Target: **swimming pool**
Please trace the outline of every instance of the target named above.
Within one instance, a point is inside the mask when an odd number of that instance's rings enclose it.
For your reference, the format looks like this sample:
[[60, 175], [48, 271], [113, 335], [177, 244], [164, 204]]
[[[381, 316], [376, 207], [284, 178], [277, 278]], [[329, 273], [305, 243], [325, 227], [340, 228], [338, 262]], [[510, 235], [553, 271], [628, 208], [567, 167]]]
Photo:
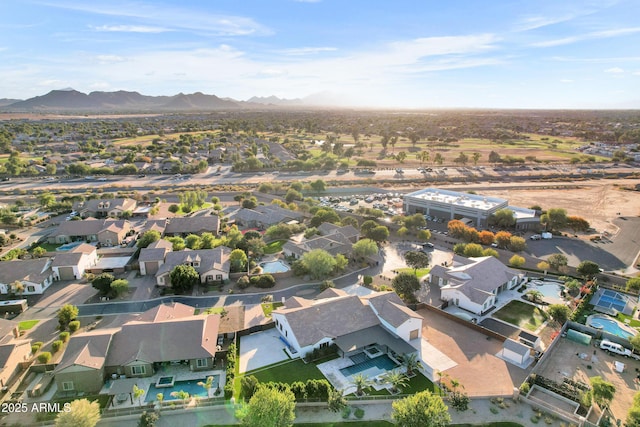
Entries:
[[593, 315], [588, 318], [587, 323], [588, 325], [597, 329], [600, 329], [623, 338], [628, 339], [634, 336], [634, 333], [622, 327], [619, 322], [613, 319], [602, 316], [597, 315]]
[[538, 291], [543, 294], [543, 299], [548, 301], [549, 303], [551, 299], [555, 302], [558, 300], [562, 300], [561, 293], [563, 289], [563, 286], [556, 283], [550, 282], [539, 282], [540, 284], [536, 283], [535, 286], [529, 286], [527, 290], [533, 290]]
[[76, 241], [78, 242], [73, 242], [64, 244], [55, 249], [59, 252], [69, 251], [85, 242], [81, 241]]
[[[153, 402], [157, 400], [157, 394], [162, 392], [165, 401], [179, 400], [178, 398], [170, 395], [173, 392], [186, 391], [191, 397], [196, 396], [204, 398], [208, 397], [206, 389], [198, 384], [198, 382], [206, 383], [207, 379], [203, 378], [204, 379], [197, 379], [185, 381], [175, 381], [172, 387], [157, 387], [153, 384], [150, 385], [146, 395], [145, 402]], [[220, 375], [212, 375], [214, 379], [213, 380], [212, 390], [215, 390], [219, 385]]]
[[274, 261], [264, 262], [259, 264], [262, 269], [264, 273], [280, 273], [289, 271], [290, 267], [282, 261], [278, 260]]
[[[340, 369], [340, 372], [346, 377], [352, 376], [365, 371], [372, 370], [372, 372], [374, 367], [378, 371], [389, 371], [394, 369], [398, 366], [396, 362], [391, 359], [388, 355], [385, 354], [380, 356], [370, 359], [364, 361], [348, 367]], [[378, 374], [382, 372], [378, 372], [373, 375], [368, 375], [371, 377], [378, 375]]]

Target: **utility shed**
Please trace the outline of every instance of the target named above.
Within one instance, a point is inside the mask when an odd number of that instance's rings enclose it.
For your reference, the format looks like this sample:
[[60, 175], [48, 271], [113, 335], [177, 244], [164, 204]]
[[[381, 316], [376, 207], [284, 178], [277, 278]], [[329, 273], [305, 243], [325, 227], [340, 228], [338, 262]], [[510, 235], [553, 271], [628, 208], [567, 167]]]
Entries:
[[505, 339], [503, 346], [503, 358], [509, 362], [514, 364], [518, 366], [528, 366], [531, 360], [531, 348], [521, 343], [515, 341], [511, 339]]

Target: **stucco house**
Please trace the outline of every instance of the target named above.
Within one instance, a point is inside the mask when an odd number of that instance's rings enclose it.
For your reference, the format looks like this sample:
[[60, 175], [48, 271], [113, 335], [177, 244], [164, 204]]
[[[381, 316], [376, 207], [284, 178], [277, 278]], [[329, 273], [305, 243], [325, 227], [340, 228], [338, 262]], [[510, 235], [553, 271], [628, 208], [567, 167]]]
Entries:
[[194, 308], [178, 303], [172, 303], [155, 307], [117, 328], [91, 331], [75, 335], [70, 339], [60, 362], [54, 370], [55, 381], [60, 391], [92, 393], [97, 392], [103, 387], [105, 379], [113, 376], [138, 377], [152, 376], [163, 363], [179, 362], [186, 361], [191, 371], [209, 370], [213, 368], [217, 345], [220, 320], [220, 314], [204, 315], [194, 315]]
[[121, 244], [132, 229], [129, 221], [124, 220], [95, 219], [91, 218], [86, 220], [76, 221], [66, 221], [60, 224], [56, 230], [48, 236], [48, 242], [52, 244], [68, 243], [76, 241], [97, 242], [104, 246], [112, 246]]
[[[51, 268], [51, 259], [47, 258], [40, 258], [40, 259], [5, 261], [0, 261], [0, 294], [9, 294], [28, 295], [41, 294], [53, 283], [53, 272]], [[16, 289], [14, 284], [19, 281], [22, 285], [22, 290]]]
[[334, 256], [342, 254], [349, 258], [352, 253], [353, 242], [347, 237], [337, 230], [329, 235], [314, 236], [308, 239], [304, 238], [298, 241], [292, 240], [287, 241], [283, 246], [283, 254], [287, 257], [298, 259], [308, 252], [317, 249], [322, 249]]
[[137, 203], [134, 199], [124, 198], [115, 198], [113, 199], [98, 199], [75, 202], [73, 205], [73, 209], [82, 218], [92, 217], [96, 218], [117, 217], [122, 217], [125, 211], [131, 213], [137, 208]]
[[86, 270], [96, 265], [98, 261], [97, 248], [91, 244], [82, 243], [69, 251], [57, 253], [53, 259], [51, 266], [55, 280], [78, 280], [82, 278]]
[[164, 231], [164, 236], [179, 236], [184, 237], [190, 234], [196, 234], [198, 235], [207, 232], [217, 235], [219, 233], [220, 219], [217, 215], [205, 215], [190, 217], [172, 218], [167, 221]]
[[20, 363], [28, 361], [31, 356], [31, 339], [19, 339], [19, 332], [18, 323], [0, 318], [0, 389], [8, 387], [19, 374], [21, 370]]
[[221, 246], [214, 249], [186, 250], [167, 253], [163, 264], [159, 266], [156, 276], [157, 284], [161, 286], [171, 286], [170, 274], [174, 267], [181, 264], [193, 266], [200, 276], [201, 283], [221, 282], [229, 279], [230, 265], [229, 256], [232, 250], [227, 247]]
[[515, 288], [524, 280], [525, 274], [507, 267], [494, 257], [466, 258], [455, 256], [451, 266], [435, 265], [430, 272], [430, 282], [439, 286], [441, 293], [441, 299], [475, 314], [482, 315], [493, 308], [501, 292]]
[[310, 300], [299, 297], [292, 297], [286, 300], [284, 306], [273, 311], [272, 317], [282, 338], [288, 345], [288, 351], [292, 356], [302, 357], [314, 349], [336, 344], [342, 356], [348, 356], [375, 345], [392, 355], [410, 354], [417, 351], [411, 342], [420, 342], [423, 317], [408, 308], [394, 292], [379, 292], [364, 296], [349, 295], [338, 289], [329, 289], [319, 294], [316, 300]]
[[242, 208], [230, 215], [230, 220], [234, 221], [239, 227], [246, 228], [257, 228], [263, 230], [273, 225], [284, 223], [291, 221], [300, 221], [305, 217], [299, 212], [293, 211], [273, 204], [267, 205], [259, 205], [252, 209]]
[[172, 243], [163, 239], [157, 241], [152, 243], [146, 248], [140, 250], [139, 258], [140, 274], [143, 275], [155, 275], [164, 262], [167, 254], [172, 251]]

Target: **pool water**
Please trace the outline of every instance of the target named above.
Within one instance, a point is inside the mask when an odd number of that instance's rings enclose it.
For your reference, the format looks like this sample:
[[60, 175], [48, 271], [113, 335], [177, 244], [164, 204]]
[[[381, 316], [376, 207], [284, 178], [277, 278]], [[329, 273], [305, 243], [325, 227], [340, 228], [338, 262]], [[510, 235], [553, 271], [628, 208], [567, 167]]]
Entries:
[[285, 263], [279, 260], [277, 261], [264, 262], [259, 264], [262, 269], [264, 273], [280, 273], [289, 271], [290, 267]]
[[616, 320], [611, 319], [599, 316], [593, 316], [588, 320], [588, 325], [597, 329], [600, 329], [623, 338], [628, 339], [634, 336], [634, 334], [622, 328]]
[[386, 354], [375, 358], [366, 360], [355, 365], [340, 369], [340, 372], [346, 377], [352, 376], [372, 368], [378, 368], [379, 370], [388, 371], [395, 369], [398, 365]]
[[[153, 402], [157, 400], [157, 394], [162, 393], [164, 397], [164, 401], [178, 400], [178, 398], [171, 396], [172, 392], [186, 391], [191, 396], [196, 396], [205, 398], [208, 397], [206, 389], [198, 384], [198, 382], [206, 383], [206, 378], [201, 379], [197, 379], [185, 381], [175, 381], [173, 387], [164, 387], [158, 388], [153, 384], [150, 385], [146, 395], [145, 402]], [[215, 390], [219, 385], [220, 375], [213, 375], [214, 378], [211, 390]]]
[[562, 299], [561, 295], [562, 289], [563, 291], [563, 286], [555, 283], [546, 282], [541, 282], [541, 285], [536, 284], [535, 286], [528, 286], [527, 291], [532, 290], [539, 291], [543, 295], [543, 299], [550, 300], [554, 300], [554, 302]]
[[55, 249], [57, 250], [55, 251], [62, 252], [69, 251], [85, 242], [81, 241], [77, 241], [79, 242], [73, 242], [64, 244]]

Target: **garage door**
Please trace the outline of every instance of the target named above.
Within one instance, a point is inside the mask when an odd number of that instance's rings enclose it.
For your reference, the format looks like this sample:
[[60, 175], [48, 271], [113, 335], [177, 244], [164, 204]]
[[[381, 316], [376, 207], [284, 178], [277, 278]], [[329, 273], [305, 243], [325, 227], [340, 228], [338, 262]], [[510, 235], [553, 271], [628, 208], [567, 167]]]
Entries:
[[75, 276], [73, 271], [73, 267], [59, 267], [59, 272], [60, 280], [74, 280]]
[[152, 261], [154, 262], [145, 262], [145, 267], [147, 276], [148, 275], [153, 275], [156, 273], [157, 273], [159, 266], [157, 261]]

